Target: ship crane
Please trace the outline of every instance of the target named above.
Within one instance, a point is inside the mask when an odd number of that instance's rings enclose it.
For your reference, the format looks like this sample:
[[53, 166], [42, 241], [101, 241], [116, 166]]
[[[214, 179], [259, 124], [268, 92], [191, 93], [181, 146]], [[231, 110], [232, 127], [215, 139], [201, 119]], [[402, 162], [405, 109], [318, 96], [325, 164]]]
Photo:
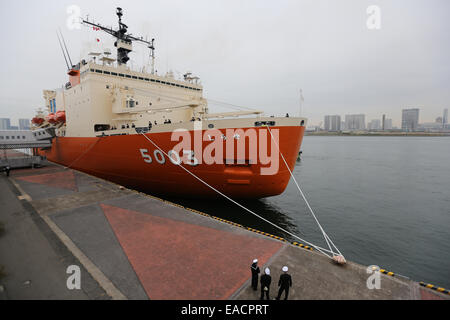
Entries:
[[119, 65], [125, 65], [129, 60], [128, 54], [132, 51], [132, 42], [135, 41], [139, 43], [145, 44], [151, 51], [151, 56], [154, 60], [154, 38], [150, 41], [144, 40], [143, 37], [135, 37], [128, 33], [128, 26], [122, 22], [123, 11], [119, 6], [116, 11], [116, 15], [118, 16], [118, 23], [119, 27], [116, 31], [111, 27], [109, 28], [93, 22], [89, 21], [87, 16], [86, 20], [82, 20], [83, 24], [97, 28], [97, 30], [101, 30], [111, 35], [116, 38], [114, 45], [117, 49], [117, 61]]

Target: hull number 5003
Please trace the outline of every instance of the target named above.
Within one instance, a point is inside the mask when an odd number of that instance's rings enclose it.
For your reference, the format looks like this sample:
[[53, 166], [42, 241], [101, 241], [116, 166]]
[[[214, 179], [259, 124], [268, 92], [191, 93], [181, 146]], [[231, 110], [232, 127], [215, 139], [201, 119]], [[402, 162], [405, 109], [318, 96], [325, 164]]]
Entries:
[[[183, 150], [183, 157], [186, 156], [186, 161], [183, 163], [193, 166], [198, 166], [198, 160], [196, 159], [192, 150]], [[178, 165], [182, 164], [182, 160], [179, 154], [173, 150], [171, 150], [167, 153], [169, 159], [173, 164]], [[153, 153], [153, 159], [160, 164], [165, 164], [166, 158], [162, 151], [155, 149]], [[145, 163], [152, 163], [153, 160], [147, 149], [139, 149], [140, 153]]]

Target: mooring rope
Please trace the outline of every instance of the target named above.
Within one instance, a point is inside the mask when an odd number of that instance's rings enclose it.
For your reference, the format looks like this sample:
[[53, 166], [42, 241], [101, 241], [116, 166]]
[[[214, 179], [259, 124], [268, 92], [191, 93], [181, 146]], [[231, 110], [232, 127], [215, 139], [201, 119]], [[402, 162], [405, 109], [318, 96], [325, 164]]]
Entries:
[[335, 248], [339, 255], [343, 257], [343, 256], [339, 250], [322, 227], [317, 218], [307, 199], [299, 185], [287, 163], [283, 154], [278, 144], [274, 138], [270, 129], [268, 126], [266, 126], [271, 136], [271, 137], [275, 144], [290, 174], [298, 190], [306, 204], [311, 214], [315, 220], [321, 231], [329, 248], [331, 252], [333, 252], [333, 255], [336, 255], [333, 251], [331, 245]]
[[97, 141], [96, 141], [90, 145], [88, 149], [86, 149], [83, 153], [67, 166], [63, 169], [69, 169], [71, 166], [85, 155], [87, 154], [87, 152], [91, 150], [101, 139], [102, 138], [98, 138]]
[[[288, 231], [268, 220], [257, 214], [229, 197], [212, 186], [183, 166], [180, 161], [178, 164], [174, 163], [174, 164], [179, 166], [185, 171], [192, 176], [208, 187], [236, 205], [266, 222], [287, 234], [303, 242], [316, 249], [323, 254], [332, 259], [335, 254], [332, 250], [326, 249], [313, 244]], [[171, 159], [169, 155], [162, 149], [151, 139], [142, 132], [140, 134], [144, 136], [151, 144], [159, 150], [170, 159]], [[326, 252], [330, 253], [331, 255], [327, 254]]]

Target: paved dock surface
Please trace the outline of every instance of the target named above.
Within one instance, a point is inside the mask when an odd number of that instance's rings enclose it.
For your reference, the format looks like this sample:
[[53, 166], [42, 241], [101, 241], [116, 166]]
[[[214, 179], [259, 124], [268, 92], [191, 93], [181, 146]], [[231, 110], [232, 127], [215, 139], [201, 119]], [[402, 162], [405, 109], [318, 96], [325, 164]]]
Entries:
[[[0, 221], [4, 223], [5, 231], [0, 237], [0, 265], [4, 266], [6, 274], [0, 281], [9, 299], [237, 299], [259, 299], [260, 291], [254, 291], [250, 286], [250, 264], [254, 258], [258, 258], [261, 271], [268, 265], [272, 272], [271, 298], [276, 297], [278, 280], [283, 265], [287, 265], [294, 281], [288, 299], [448, 299], [450, 296], [419, 286], [417, 282], [381, 274], [381, 289], [369, 290], [366, 285], [367, 278], [366, 267], [349, 262], [344, 266], [338, 266], [322, 255], [246, 229], [119, 186], [92, 176], [56, 165], [50, 164], [43, 168], [12, 171], [10, 177], [0, 176]], [[78, 265], [81, 269], [81, 290], [69, 290], [65, 284], [69, 275], [65, 272], [69, 265]]]

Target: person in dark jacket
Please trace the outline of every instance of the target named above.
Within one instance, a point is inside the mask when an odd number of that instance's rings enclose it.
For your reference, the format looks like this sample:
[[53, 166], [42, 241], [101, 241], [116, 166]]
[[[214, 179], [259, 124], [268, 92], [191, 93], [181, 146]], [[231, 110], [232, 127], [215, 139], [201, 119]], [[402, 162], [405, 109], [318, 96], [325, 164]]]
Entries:
[[260, 283], [261, 281], [261, 295], [260, 300], [264, 300], [264, 293], [266, 296], [267, 300], [270, 300], [269, 293], [270, 295], [270, 286], [271, 282], [270, 269], [268, 268], [265, 269], [265, 274], [261, 276]]
[[279, 300], [284, 290], [285, 293], [285, 297], [284, 300], [287, 300], [289, 292], [289, 289], [292, 285], [292, 281], [291, 276], [287, 273], [288, 269], [287, 265], [282, 268], [283, 274], [280, 275], [280, 278], [278, 284], [279, 288], [278, 295], [276, 299]]
[[251, 265], [252, 283], [253, 290], [257, 291], [258, 281], [258, 275], [260, 272], [260, 270], [257, 264], [258, 262], [258, 260], [256, 259], [254, 259], [252, 265]]

